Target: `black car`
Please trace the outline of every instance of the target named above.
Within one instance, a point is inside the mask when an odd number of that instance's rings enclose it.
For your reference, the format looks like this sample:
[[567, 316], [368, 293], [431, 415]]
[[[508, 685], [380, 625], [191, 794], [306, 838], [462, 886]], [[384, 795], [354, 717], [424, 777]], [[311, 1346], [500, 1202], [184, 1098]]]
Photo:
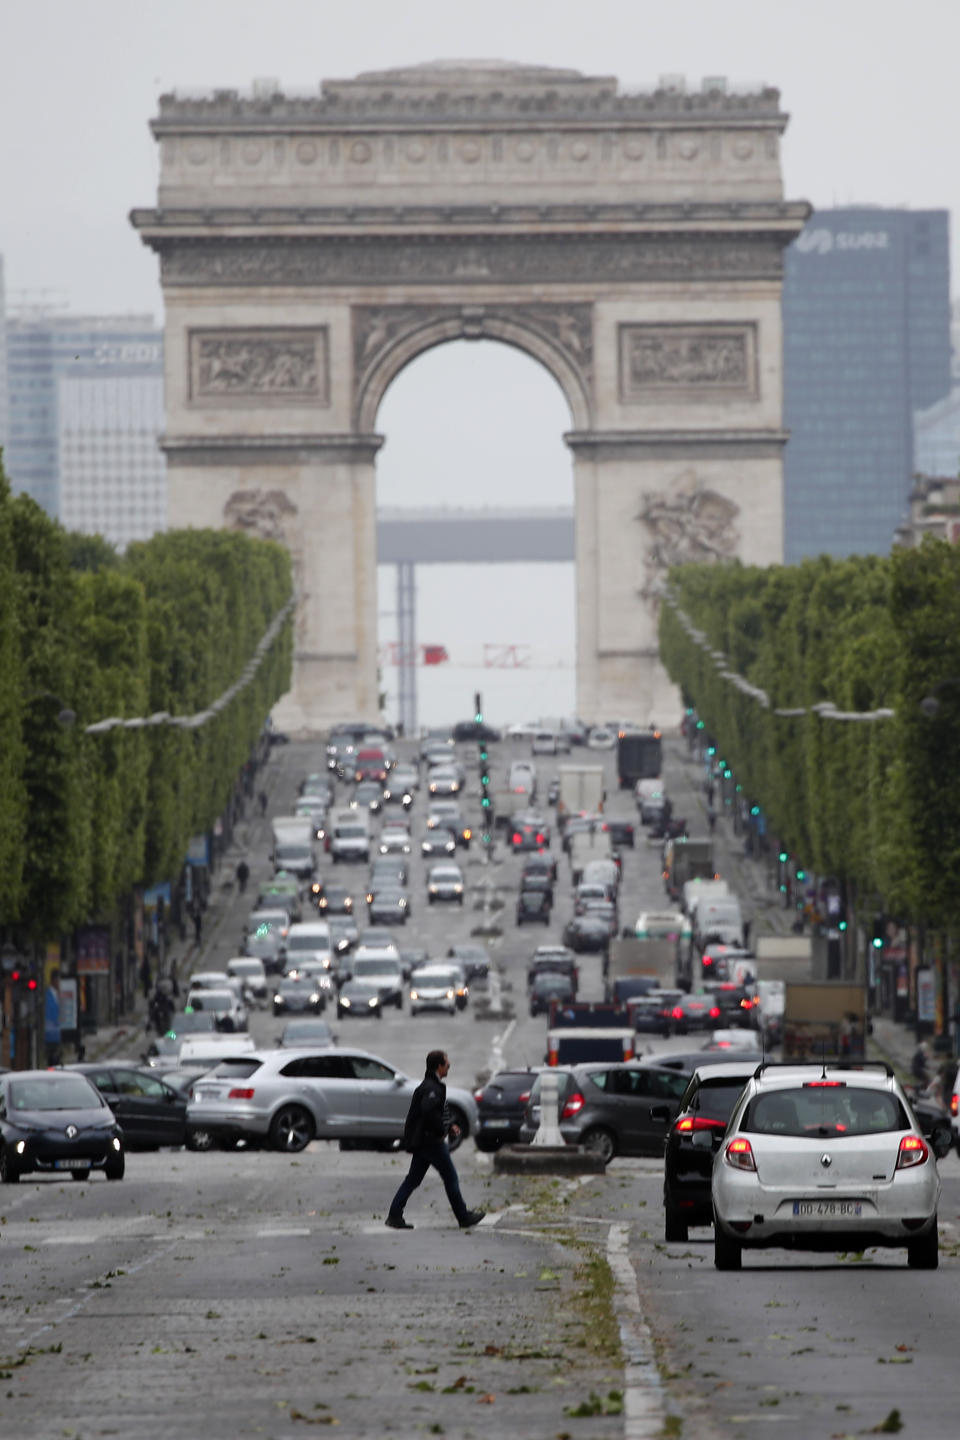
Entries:
[[352, 915], [354, 911], [354, 900], [349, 888], [343, 885], [324, 883], [321, 888], [316, 901], [319, 914], [325, 918], [332, 915]]
[[608, 919], [588, 913], [571, 918], [563, 932], [563, 944], [576, 952], [601, 952], [607, 949], [611, 938]]
[[557, 880], [558, 869], [556, 860], [551, 854], [526, 854], [521, 869], [521, 886], [530, 877], [536, 875], [546, 876], [555, 884]]
[[529, 1010], [531, 1017], [541, 1013], [549, 1013], [551, 1005], [555, 1002], [565, 1004], [576, 1000], [576, 986], [571, 976], [557, 972], [545, 971], [535, 976], [529, 990]]
[[122, 1129], [109, 1106], [85, 1075], [64, 1071], [11, 1071], [0, 1077], [0, 1183], [14, 1184], [26, 1173], [69, 1174], [76, 1180], [88, 1179], [92, 1170], [102, 1170], [108, 1180], [122, 1179], [125, 1166], [125, 1145]]
[[560, 789], [560, 783], [558, 778], [554, 777], [549, 783], [547, 795], [547, 804], [554, 807], [558, 802]]
[[478, 1149], [485, 1152], [495, 1151], [505, 1144], [515, 1143], [518, 1139], [532, 1085], [537, 1072], [529, 1070], [505, 1070], [495, 1073], [484, 1086], [474, 1092], [478, 1113], [478, 1122], [475, 1140]]
[[554, 899], [554, 883], [550, 874], [542, 871], [536, 871], [530, 872], [524, 871], [521, 878], [520, 885], [520, 891], [542, 891], [547, 894], [551, 907]]
[[273, 996], [272, 1007], [274, 1014], [297, 1013], [309, 1013], [320, 1014], [325, 1007], [326, 999], [324, 992], [317, 984], [314, 976], [301, 976], [284, 976], [278, 983]]
[[565, 946], [537, 947], [527, 966], [527, 987], [531, 987], [537, 975], [544, 973], [559, 973], [568, 976], [572, 982], [575, 994], [578, 986], [579, 978], [579, 968], [573, 952]]
[[490, 959], [486, 947], [478, 942], [455, 942], [448, 947], [447, 957], [455, 960], [462, 968], [468, 983], [488, 977]]
[[551, 897], [548, 891], [541, 889], [525, 889], [521, 890], [518, 898], [516, 910], [516, 922], [518, 926], [530, 922], [549, 924], [551, 912]]
[[687, 1241], [689, 1225], [712, 1224], [711, 1180], [714, 1160], [735, 1104], [747, 1081], [753, 1075], [758, 1063], [754, 1055], [742, 1061], [699, 1064], [689, 1079], [677, 1113], [666, 1139], [664, 1174], [664, 1235], [667, 1242]]
[[83, 1074], [97, 1089], [112, 1111], [120, 1125], [127, 1148], [156, 1148], [160, 1146], [182, 1146], [186, 1141], [186, 1096], [151, 1071], [132, 1064], [111, 1061], [99, 1063], [86, 1062], [67, 1066], [68, 1071]]
[[608, 818], [605, 823], [607, 831], [610, 835], [612, 844], [619, 847], [626, 846], [630, 848], [635, 848], [635, 828], [632, 822], [625, 820]]

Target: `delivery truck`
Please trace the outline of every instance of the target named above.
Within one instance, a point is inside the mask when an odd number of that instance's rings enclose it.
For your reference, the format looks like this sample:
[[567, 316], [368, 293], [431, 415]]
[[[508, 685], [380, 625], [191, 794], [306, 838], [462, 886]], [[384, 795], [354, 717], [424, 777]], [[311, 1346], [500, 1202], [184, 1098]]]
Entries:
[[617, 764], [618, 782], [621, 789], [633, 789], [638, 780], [660, 776], [662, 766], [662, 739], [659, 731], [628, 731], [619, 735], [617, 746]]
[[785, 986], [783, 1021], [783, 1061], [857, 1060], [864, 1058], [866, 1030], [866, 991], [864, 986], [837, 981], [808, 982], [788, 981]]
[[708, 837], [679, 836], [667, 842], [665, 847], [663, 877], [666, 890], [672, 901], [681, 900], [685, 883], [696, 878], [711, 879], [716, 878], [713, 840]]
[[558, 767], [559, 790], [557, 800], [557, 816], [561, 824], [567, 815], [580, 813], [593, 814], [602, 812], [605, 796], [603, 767], [599, 765], [570, 763]]
[[548, 1030], [545, 1063], [550, 1066], [598, 1062], [619, 1062], [633, 1059], [635, 1051], [635, 1032], [628, 1006], [589, 1002], [574, 1002], [561, 1006], [553, 1006]]
[[668, 939], [638, 939], [632, 935], [611, 940], [605, 978], [606, 998], [608, 1002], [624, 1004], [630, 999], [651, 989], [671, 989], [675, 983], [676, 957], [676, 943]]

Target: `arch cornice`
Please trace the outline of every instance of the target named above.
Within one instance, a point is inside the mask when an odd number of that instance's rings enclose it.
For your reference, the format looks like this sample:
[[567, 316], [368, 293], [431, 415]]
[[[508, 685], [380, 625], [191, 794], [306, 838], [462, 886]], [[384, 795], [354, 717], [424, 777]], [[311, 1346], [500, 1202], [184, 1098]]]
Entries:
[[455, 339], [493, 339], [512, 345], [539, 361], [560, 385], [570, 409], [575, 430], [590, 430], [593, 411], [593, 307], [587, 303], [497, 303], [460, 306], [428, 303], [352, 307], [354, 376], [355, 380], [354, 424], [358, 433], [372, 433], [383, 396], [400, 371], [418, 355], [439, 344]]

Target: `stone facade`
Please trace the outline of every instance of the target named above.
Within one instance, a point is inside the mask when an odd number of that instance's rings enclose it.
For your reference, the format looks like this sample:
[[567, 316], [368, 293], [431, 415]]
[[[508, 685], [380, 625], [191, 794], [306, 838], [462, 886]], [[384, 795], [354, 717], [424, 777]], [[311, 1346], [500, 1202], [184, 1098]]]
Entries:
[[299, 589], [295, 680], [281, 717], [292, 728], [311, 732], [338, 718], [376, 714], [375, 422], [381, 398], [399, 371], [426, 348], [460, 337], [495, 339], [524, 349], [551, 370], [569, 403], [575, 472], [578, 615], [578, 708], [586, 720], [617, 715], [670, 722], [677, 701], [657, 661], [656, 618], [666, 566], [679, 560], [773, 562], [782, 555], [781, 284], [783, 248], [800, 229], [809, 209], [783, 201], [778, 143], [786, 122], [775, 90], [732, 96], [717, 82], [689, 95], [674, 85], [643, 95], [621, 94], [615, 80], [535, 67], [439, 64], [325, 82], [315, 98], [218, 92], [200, 101], [163, 97], [153, 128], [162, 152], [157, 209], [133, 212], [132, 221], [160, 258], [165, 300], [171, 525], [234, 525], [284, 539], [293, 554]]

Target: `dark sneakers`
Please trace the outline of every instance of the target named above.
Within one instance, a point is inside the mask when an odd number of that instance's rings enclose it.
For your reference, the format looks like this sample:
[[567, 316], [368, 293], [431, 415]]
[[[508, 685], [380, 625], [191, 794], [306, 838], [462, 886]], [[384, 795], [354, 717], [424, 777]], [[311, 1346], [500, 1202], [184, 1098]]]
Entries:
[[463, 1218], [459, 1221], [460, 1228], [464, 1229], [473, 1227], [481, 1221], [485, 1215], [485, 1211], [481, 1210], [475, 1210], [467, 1212]]
[[387, 1227], [399, 1230], [411, 1230], [415, 1227], [411, 1223], [407, 1222], [402, 1215], [398, 1215], [388, 1214], [385, 1220], [385, 1224]]

